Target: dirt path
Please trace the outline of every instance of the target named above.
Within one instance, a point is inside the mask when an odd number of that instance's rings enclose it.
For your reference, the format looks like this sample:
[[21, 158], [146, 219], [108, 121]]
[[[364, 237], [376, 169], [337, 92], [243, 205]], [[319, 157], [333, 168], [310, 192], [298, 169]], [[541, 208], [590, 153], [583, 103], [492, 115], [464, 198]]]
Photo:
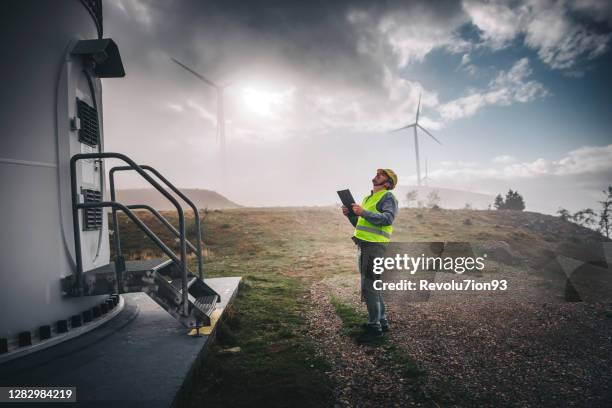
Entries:
[[316, 340], [322, 357], [326, 358], [331, 365], [331, 369], [328, 374], [336, 385], [334, 395], [337, 407], [360, 407], [433, 406], [423, 401], [425, 397], [422, 393], [420, 382], [404, 378], [390, 365], [389, 356], [379, 347], [359, 345], [350, 338], [341, 334], [342, 323], [330, 301], [329, 287], [322, 283], [316, 283], [311, 287], [310, 296], [313, 306], [308, 310], [307, 315], [311, 329], [310, 336]]
[[315, 309], [309, 313], [314, 337], [318, 340], [323, 354], [332, 364], [331, 378], [339, 384], [335, 395], [342, 406], [381, 406], [381, 400], [384, 406], [534, 406], [574, 406], [605, 407], [612, 405], [612, 357], [610, 353], [612, 338], [612, 322], [603, 305], [591, 305], [584, 303], [548, 303], [520, 302], [513, 298], [504, 301], [476, 300], [446, 302], [428, 302], [401, 304], [391, 302], [388, 306], [390, 320], [393, 325], [387, 341], [408, 353], [426, 371], [426, 377], [416, 382], [405, 381], [398, 373], [397, 368], [389, 365], [384, 351], [358, 345], [351, 339], [341, 334], [341, 324], [330, 302], [330, 293], [358, 309], [362, 308], [356, 290], [358, 280], [354, 277], [343, 277], [312, 285], [311, 296]]

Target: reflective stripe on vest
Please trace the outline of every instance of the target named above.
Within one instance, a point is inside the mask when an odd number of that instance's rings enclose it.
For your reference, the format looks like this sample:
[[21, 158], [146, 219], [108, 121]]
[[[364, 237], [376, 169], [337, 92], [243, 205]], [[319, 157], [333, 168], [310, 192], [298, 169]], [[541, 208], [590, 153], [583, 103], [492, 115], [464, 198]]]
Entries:
[[390, 234], [386, 232], [376, 228], [367, 227], [365, 226], [358, 225], [357, 224], [356, 229], [363, 231], [371, 232], [372, 233], [381, 235], [385, 237], [390, 238], [391, 236]]
[[[393, 229], [392, 225], [384, 226], [374, 225], [362, 217], [359, 217], [355, 229], [354, 236], [359, 239], [370, 242], [377, 242], [386, 243], [390, 241], [391, 236]], [[380, 214], [376, 207], [378, 203], [389, 191], [387, 190], [381, 190], [363, 199], [362, 206], [364, 210]]]

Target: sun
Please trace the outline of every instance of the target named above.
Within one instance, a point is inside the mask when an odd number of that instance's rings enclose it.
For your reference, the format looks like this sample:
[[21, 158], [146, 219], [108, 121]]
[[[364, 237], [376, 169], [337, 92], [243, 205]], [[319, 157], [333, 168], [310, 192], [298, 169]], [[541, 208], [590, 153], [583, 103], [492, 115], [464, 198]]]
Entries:
[[282, 108], [284, 96], [283, 93], [278, 93], [260, 90], [248, 87], [243, 90], [242, 97], [247, 109], [256, 114], [265, 117], [271, 117], [278, 113]]

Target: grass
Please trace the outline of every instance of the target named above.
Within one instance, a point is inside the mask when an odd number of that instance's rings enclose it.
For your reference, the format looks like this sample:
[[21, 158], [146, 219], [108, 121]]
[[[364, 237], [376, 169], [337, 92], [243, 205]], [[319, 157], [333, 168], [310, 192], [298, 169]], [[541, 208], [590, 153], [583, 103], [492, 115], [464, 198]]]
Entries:
[[[295, 407], [328, 406], [331, 400], [331, 386], [324, 373], [329, 368], [325, 361], [315, 356], [314, 344], [305, 335], [307, 328], [301, 312], [304, 306], [304, 290], [295, 279], [279, 276], [246, 276], [231, 310], [222, 321], [216, 344], [210, 351], [203, 363], [205, 368], [194, 382], [200, 385], [194, 392], [192, 406], [220, 406], [243, 407], [259, 406], [278, 407], [290, 406]], [[224, 353], [223, 349], [239, 346], [242, 351], [235, 353]]]
[[342, 334], [355, 339], [363, 332], [361, 325], [368, 320], [365, 313], [360, 312], [356, 310], [350, 305], [343, 302], [336, 297], [331, 297], [331, 303], [334, 308], [336, 313], [342, 322]]
[[[192, 382], [190, 406], [222, 407], [246, 407], [257, 406], [280, 407], [300, 407], [329, 406], [332, 401], [332, 386], [324, 372], [330, 369], [324, 360], [318, 357], [312, 339], [307, 335], [308, 324], [302, 315], [307, 306], [309, 285], [300, 275], [298, 264], [300, 259], [310, 257], [312, 253], [312, 238], [306, 224], [302, 233], [295, 237], [296, 230], [284, 227], [296, 223], [296, 213], [246, 209], [208, 212], [202, 222], [205, 256], [204, 277], [242, 276], [243, 280], [231, 308], [227, 310], [218, 328], [216, 342], [204, 359]], [[123, 248], [131, 259], [161, 256], [160, 252], [130, 223], [120, 217]], [[174, 237], [154, 219], [143, 212], [140, 217], [166, 242], [177, 248]], [[193, 216], [186, 214], [187, 237], [193, 242]], [[177, 219], [175, 212], [163, 212], [164, 216], [176, 227]], [[189, 259], [190, 270], [197, 270], [196, 258], [192, 255]], [[228, 352], [223, 351], [238, 346], [240, 351]]]
[[[204, 272], [206, 277], [243, 276], [243, 282], [231, 309], [227, 311], [218, 329], [216, 345], [211, 349], [194, 381], [192, 406], [219, 406], [240, 407], [244, 406], [295, 407], [330, 406], [332, 401], [332, 386], [326, 376], [327, 364], [317, 356], [313, 342], [307, 334], [308, 326], [302, 315], [309, 305], [308, 295], [310, 284], [330, 276], [355, 273], [354, 247], [349, 238], [352, 229], [337, 209], [240, 209], [207, 212], [202, 223], [205, 259]], [[530, 219], [554, 222], [553, 217], [525, 214], [504, 214], [494, 211], [402, 210], [397, 221], [396, 242], [435, 241], [476, 242], [487, 240], [511, 240], [514, 235], [513, 249], [524, 258], [536, 258], [542, 250], [554, 249], [561, 244], [542, 237], [550, 233], [533, 230], [524, 226]], [[407, 352], [393, 344], [393, 339], [384, 338], [376, 346], [385, 353], [382, 363], [398, 370], [404, 378], [418, 381], [428, 376]], [[124, 217], [120, 217], [122, 245], [129, 260], [162, 256], [160, 251]], [[366, 315], [335, 297], [331, 302], [342, 323], [342, 334], [355, 339], [361, 332], [360, 324], [366, 320]], [[173, 236], [153, 218], [144, 212], [140, 217], [175, 250], [178, 244]], [[562, 237], [572, 237], [569, 224], [560, 226], [558, 235], [571, 255], [585, 246]], [[437, 401], [453, 401], [452, 394], [456, 388], [450, 384], [439, 391]], [[186, 213], [186, 223], [189, 239], [194, 242], [193, 216]], [[163, 212], [175, 227], [178, 219], [175, 212]], [[196, 258], [192, 255], [189, 259], [190, 269], [196, 271]], [[240, 347], [240, 352], [223, 352], [230, 347]], [[469, 217], [471, 225], [462, 223]]]
[[[225, 211], [221, 213], [210, 213], [204, 226], [204, 238], [210, 251], [205, 268], [207, 276], [243, 276], [243, 281], [231, 310], [222, 321], [216, 344], [203, 362], [205, 368], [195, 382], [200, 386], [194, 393], [192, 406], [220, 406], [243, 407], [259, 406], [278, 407], [297, 407], [330, 406], [332, 399], [332, 385], [325, 374], [329, 367], [325, 361], [317, 356], [313, 340], [307, 336], [308, 324], [303, 314], [307, 306], [309, 285], [302, 279], [291, 274], [295, 260], [309, 255], [308, 236], [304, 235], [297, 239], [288, 239], [290, 231], [268, 222], [271, 214], [254, 212], [247, 218], [239, 212]], [[232, 347], [241, 347], [239, 353], [224, 353], [223, 350]]]

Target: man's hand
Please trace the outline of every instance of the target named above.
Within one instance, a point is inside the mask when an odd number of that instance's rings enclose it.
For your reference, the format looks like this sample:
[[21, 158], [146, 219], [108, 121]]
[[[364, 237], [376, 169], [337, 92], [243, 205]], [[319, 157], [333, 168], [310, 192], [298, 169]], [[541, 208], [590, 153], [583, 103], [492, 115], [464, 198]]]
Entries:
[[352, 206], [352, 210], [357, 216], [361, 216], [361, 215], [363, 212], [363, 208], [359, 205], [355, 203], [353, 203]]
[[345, 206], [343, 204], [342, 208], [342, 212], [344, 216], [348, 216], [349, 213], [349, 209]]

